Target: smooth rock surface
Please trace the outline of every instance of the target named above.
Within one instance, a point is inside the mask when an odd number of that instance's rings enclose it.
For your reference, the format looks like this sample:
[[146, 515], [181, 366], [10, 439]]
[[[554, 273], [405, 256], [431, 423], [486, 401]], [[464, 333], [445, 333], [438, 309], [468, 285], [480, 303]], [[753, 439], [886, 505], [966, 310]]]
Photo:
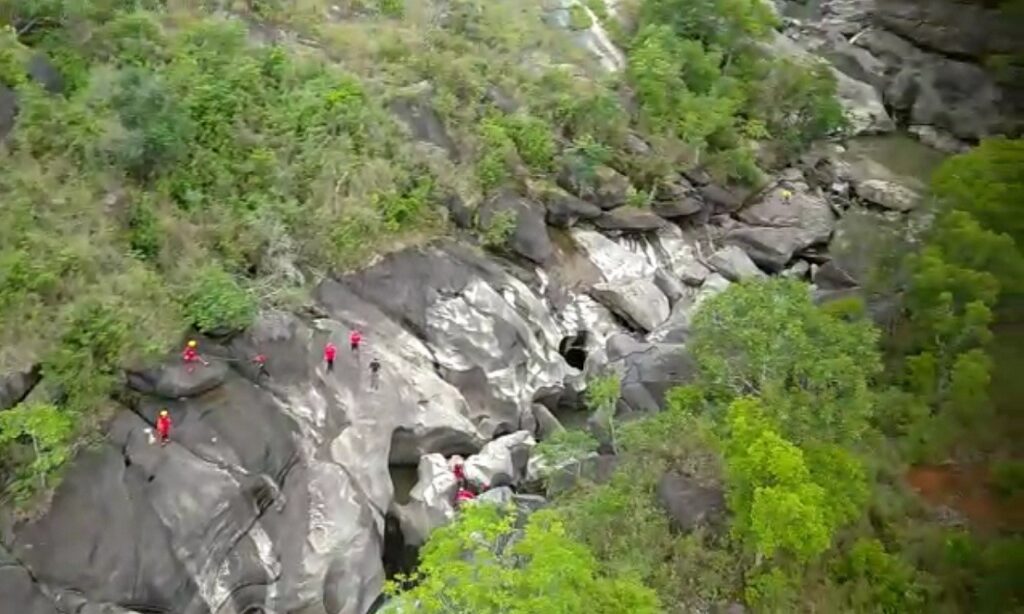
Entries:
[[514, 228], [508, 240], [508, 245], [512, 250], [537, 264], [542, 264], [551, 259], [554, 249], [547, 232], [544, 209], [539, 205], [510, 193], [504, 193], [491, 198], [482, 205], [479, 211], [479, 222], [481, 227], [487, 229], [501, 215], [510, 215], [514, 217]]
[[465, 459], [464, 470], [467, 481], [486, 489], [502, 486], [516, 486], [525, 477], [530, 453], [536, 442], [530, 432], [519, 431], [498, 438], [486, 444], [480, 452]]
[[624, 282], [597, 283], [591, 290], [592, 296], [635, 328], [648, 332], [654, 329], [668, 317], [670, 311], [669, 300], [653, 281], [646, 279], [636, 279]]
[[710, 257], [709, 262], [713, 269], [730, 281], [739, 281], [766, 277], [764, 272], [760, 270], [746, 252], [734, 245], [729, 245], [717, 251]]
[[858, 196], [868, 202], [889, 209], [897, 211], [908, 211], [916, 207], [921, 199], [920, 194], [908, 188], [893, 182], [879, 179], [872, 179], [855, 183], [854, 188]]

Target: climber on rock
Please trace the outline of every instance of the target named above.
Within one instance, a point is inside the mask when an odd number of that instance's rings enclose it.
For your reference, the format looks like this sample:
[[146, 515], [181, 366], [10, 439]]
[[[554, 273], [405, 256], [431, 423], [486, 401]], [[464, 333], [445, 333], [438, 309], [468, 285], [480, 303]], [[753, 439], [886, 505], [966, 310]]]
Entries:
[[328, 372], [333, 371], [337, 350], [335, 345], [331, 342], [329, 342], [325, 345], [323, 354], [327, 369]]
[[165, 446], [169, 440], [169, 436], [172, 423], [168, 411], [165, 409], [160, 411], [156, 423], [156, 430], [161, 446]]
[[194, 371], [196, 363], [201, 363], [205, 366], [209, 366], [209, 363], [202, 358], [198, 352], [196, 340], [189, 340], [186, 345], [182, 353], [182, 357], [183, 361], [186, 365], [186, 369], [188, 373], [192, 373]]
[[465, 481], [464, 468], [464, 460], [462, 456], [458, 455], [453, 455], [448, 461], [448, 467], [455, 477], [457, 484], [461, 487]]
[[270, 377], [266, 364], [266, 355], [259, 353], [253, 357], [251, 362], [257, 368], [256, 380], [258, 381], [262, 376]]
[[370, 375], [370, 389], [376, 391], [379, 386], [379, 382], [381, 365], [380, 360], [374, 356], [369, 365]]
[[457, 508], [462, 506], [465, 502], [474, 500], [476, 496], [473, 492], [468, 489], [464, 487], [460, 487], [456, 493], [455, 502]]
[[353, 353], [355, 353], [358, 358], [358, 354], [362, 341], [362, 335], [357, 329], [353, 329], [350, 333], [349, 337], [350, 347]]

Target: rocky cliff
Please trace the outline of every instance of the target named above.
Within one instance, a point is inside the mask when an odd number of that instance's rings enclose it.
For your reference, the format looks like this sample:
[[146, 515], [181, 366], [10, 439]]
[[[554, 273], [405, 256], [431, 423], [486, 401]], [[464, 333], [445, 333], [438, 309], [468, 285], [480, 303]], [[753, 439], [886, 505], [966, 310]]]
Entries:
[[[272, 612], [364, 614], [378, 603], [392, 540], [420, 541], [430, 512], [414, 506], [432, 501], [428, 487], [444, 455], [478, 453], [491, 439], [514, 433], [519, 446], [558, 427], [558, 416], [579, 406], [578, 396], [589, 373], [612, 369], [622, 377], [621, 413], [657, 410], [667, 390], [694, 375], [686, 350], [690, 317], [701, 302], [735, 282], [775, 273], [814, 281], [823, 297], [855, 290], [871, 265], [880, 228], [892, 228], [897, 239], [917, 201], [913, 182], [843, 161], [842, 148], [829, 145], [784, 172], [755, 194], [713, 184], [703, 172], [680, 173], [649, 210], [625, 206], [628, 181], [611, 167], [597, 169], [598, 186], [582, 191], [567, 177], [563, 188], [532, 198], [504, 194], [483, 205], [480, 215], [513, 210], [516, 223], [500, 256], [458, 239], [392, 252], [362, 270], [322, 280], [303, 313], [265, 312], [245, 334], [226, 339], [201, 339], [200, 348], [210, 365], [189, 373], [173, 355], [161, 366], [128, 373], [125, 405], [110, 423], [104, 442], [78, 455], [43, 516], [6, 526], [0, 555], [0, 611], [11, 614], [153, 612], [240, 614]], [[861, 111], [864, 131], [890, 130], [893, 126], [874, 83], [851, 79], [847, 111]], [[389, 466], [420, 466], [421, 484], [409, 505], [397, 501]], [[169, 446], [154, 445], [152, 428], [159, 409], [168, 407], [175, 426]], [[603, 47], [608, 39], [595, 34], [583, 44], [605, 57], [605, 68], [620, 68], [616, 55]], [[333, 371], [326, 371], [320, 352], [329, 339], [343, 349]], [[350, 328], [362, 329], [367, 341], [359, 357], [343, 343]], [[366, 366], [372, 354], [383, 364], [379, 390], [370, 390]], [[22, 397], [34, 376], [4, 384], [4, 397]], [[269, 377], [260, 377], [249, 360], [256, 353], [266, 354]], [[520, 453], [490, 450], [483, 455], [507, 456], [521, 470]], [[444, 141], [436, 130], [422, 130], [416, 138]], [[430, 109], [416, 109], [416, 121], [429, 121]], [[883, 65], [878, 77], [893, 77]]]

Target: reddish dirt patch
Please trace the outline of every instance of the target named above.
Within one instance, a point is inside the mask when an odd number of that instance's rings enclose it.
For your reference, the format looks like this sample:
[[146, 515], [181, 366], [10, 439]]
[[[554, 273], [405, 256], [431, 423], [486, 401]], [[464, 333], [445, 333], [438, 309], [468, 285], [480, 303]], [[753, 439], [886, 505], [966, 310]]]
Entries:
[[988, 468], [983, 465], [967, 465], [944, 464], [940, 465], [924, 465], [912, 467], [906, 475], [907, 482], [930, 505], [949, 507], [961, 514], [977, 529], [1010, 529], [1024, 526], [1024, 511], [1019, 500], [1013, 501], [1000, 497], [991, 486]]

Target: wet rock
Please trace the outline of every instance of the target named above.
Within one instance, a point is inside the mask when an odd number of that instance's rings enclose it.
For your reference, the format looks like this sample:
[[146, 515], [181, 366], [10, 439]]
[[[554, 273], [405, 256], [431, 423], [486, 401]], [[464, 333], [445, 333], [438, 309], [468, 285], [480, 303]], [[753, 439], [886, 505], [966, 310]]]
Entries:
[[524, 431], [519, 431], [494, 440], [485, 445], [480, 452], [467, 458], [464, 465], [465, 476], [468, 481], [483, 488], [491, 488], [508, 485], [517, 486], [525, 476], [531, 450], [537, 444], [531, 433]]
[[543, 264], [552, 257], [554, 250], [548, 235], [544, 219], [544, 212], [541, 207], [525, 199], [510, 193], [502, 193], [485, 202], [481, 207], [479, 213], [479, 221], [482, 228], [487, 228], [500, 215], [508, 214], [514, 216], [515, 222], [514, 229], [508, 241], [509, 247], [517, 253], [538, 264]]
[[734, 245], [730, 245], [723, 248], [714, 253], [709, 260], [709, 264], [729, 281], [739, 281], [766, 277], [744, 250]]
[[855, 183], [853, 187], [858, 196], [868, 202], [889, 209], [899, 211], [908, 211], [916, 207], [921, 200], [921, 196], [916, 192], [908, 188], [893, 182], [877, 179], [872, 179]]
[[183, 363], [165, 365], [148, 370], [127, 372], [127, 383], [132, 389], [144, 394], [153, 395], [168, 399], [176, 399], [194, 397], [214, 389], [223, 384], [228, 372], [228, 365], [222, 360], [207, 358], [208, 365], [198, 364], [189, 372], [189, 366]]
[[668, 299], [649, 278], [620, 281], [595, 284], [591, 290], [591, 294], [595, 299], [636, 328], [648, 332], [654, 329], [668, 317], [670, 309]]
[[725, 516], [726, 504], [723, 490], [719, 487], [704, 486], [696, 479], [679, 473], [669, 472], [661, 477], [656, 488], [657, 498], [659, 503], [671, 520], [673, 529], [686, 534], [697, 529], [718, 525]]
[[602, 216], [602, 210], [598, 207], [580, 199], [559, 188], [550, 188], [543, 193], [543, 199], [546, 206], [546, 220], [548, 224], [558, 227], [567, 228], [574, 225], [580, 220], [592, 220]]
[[442, 149], [453, 160], [458, 161], [459, 153], [442, 120], [432, 106], [433, 87], [427, 80], [408, 87], [399, 92], [389, 105], [390, 110], [409, 130], [412, 136], [416, 140], [432, 144]]
[[666, 226], [667, 222], [657, 215], [649, 211], [635, 207], [629, 206], [619, 208], [606, 212], [594, 221], [595, 226], [603, 230], [610, 231], [643, 232], [654, 231]]

